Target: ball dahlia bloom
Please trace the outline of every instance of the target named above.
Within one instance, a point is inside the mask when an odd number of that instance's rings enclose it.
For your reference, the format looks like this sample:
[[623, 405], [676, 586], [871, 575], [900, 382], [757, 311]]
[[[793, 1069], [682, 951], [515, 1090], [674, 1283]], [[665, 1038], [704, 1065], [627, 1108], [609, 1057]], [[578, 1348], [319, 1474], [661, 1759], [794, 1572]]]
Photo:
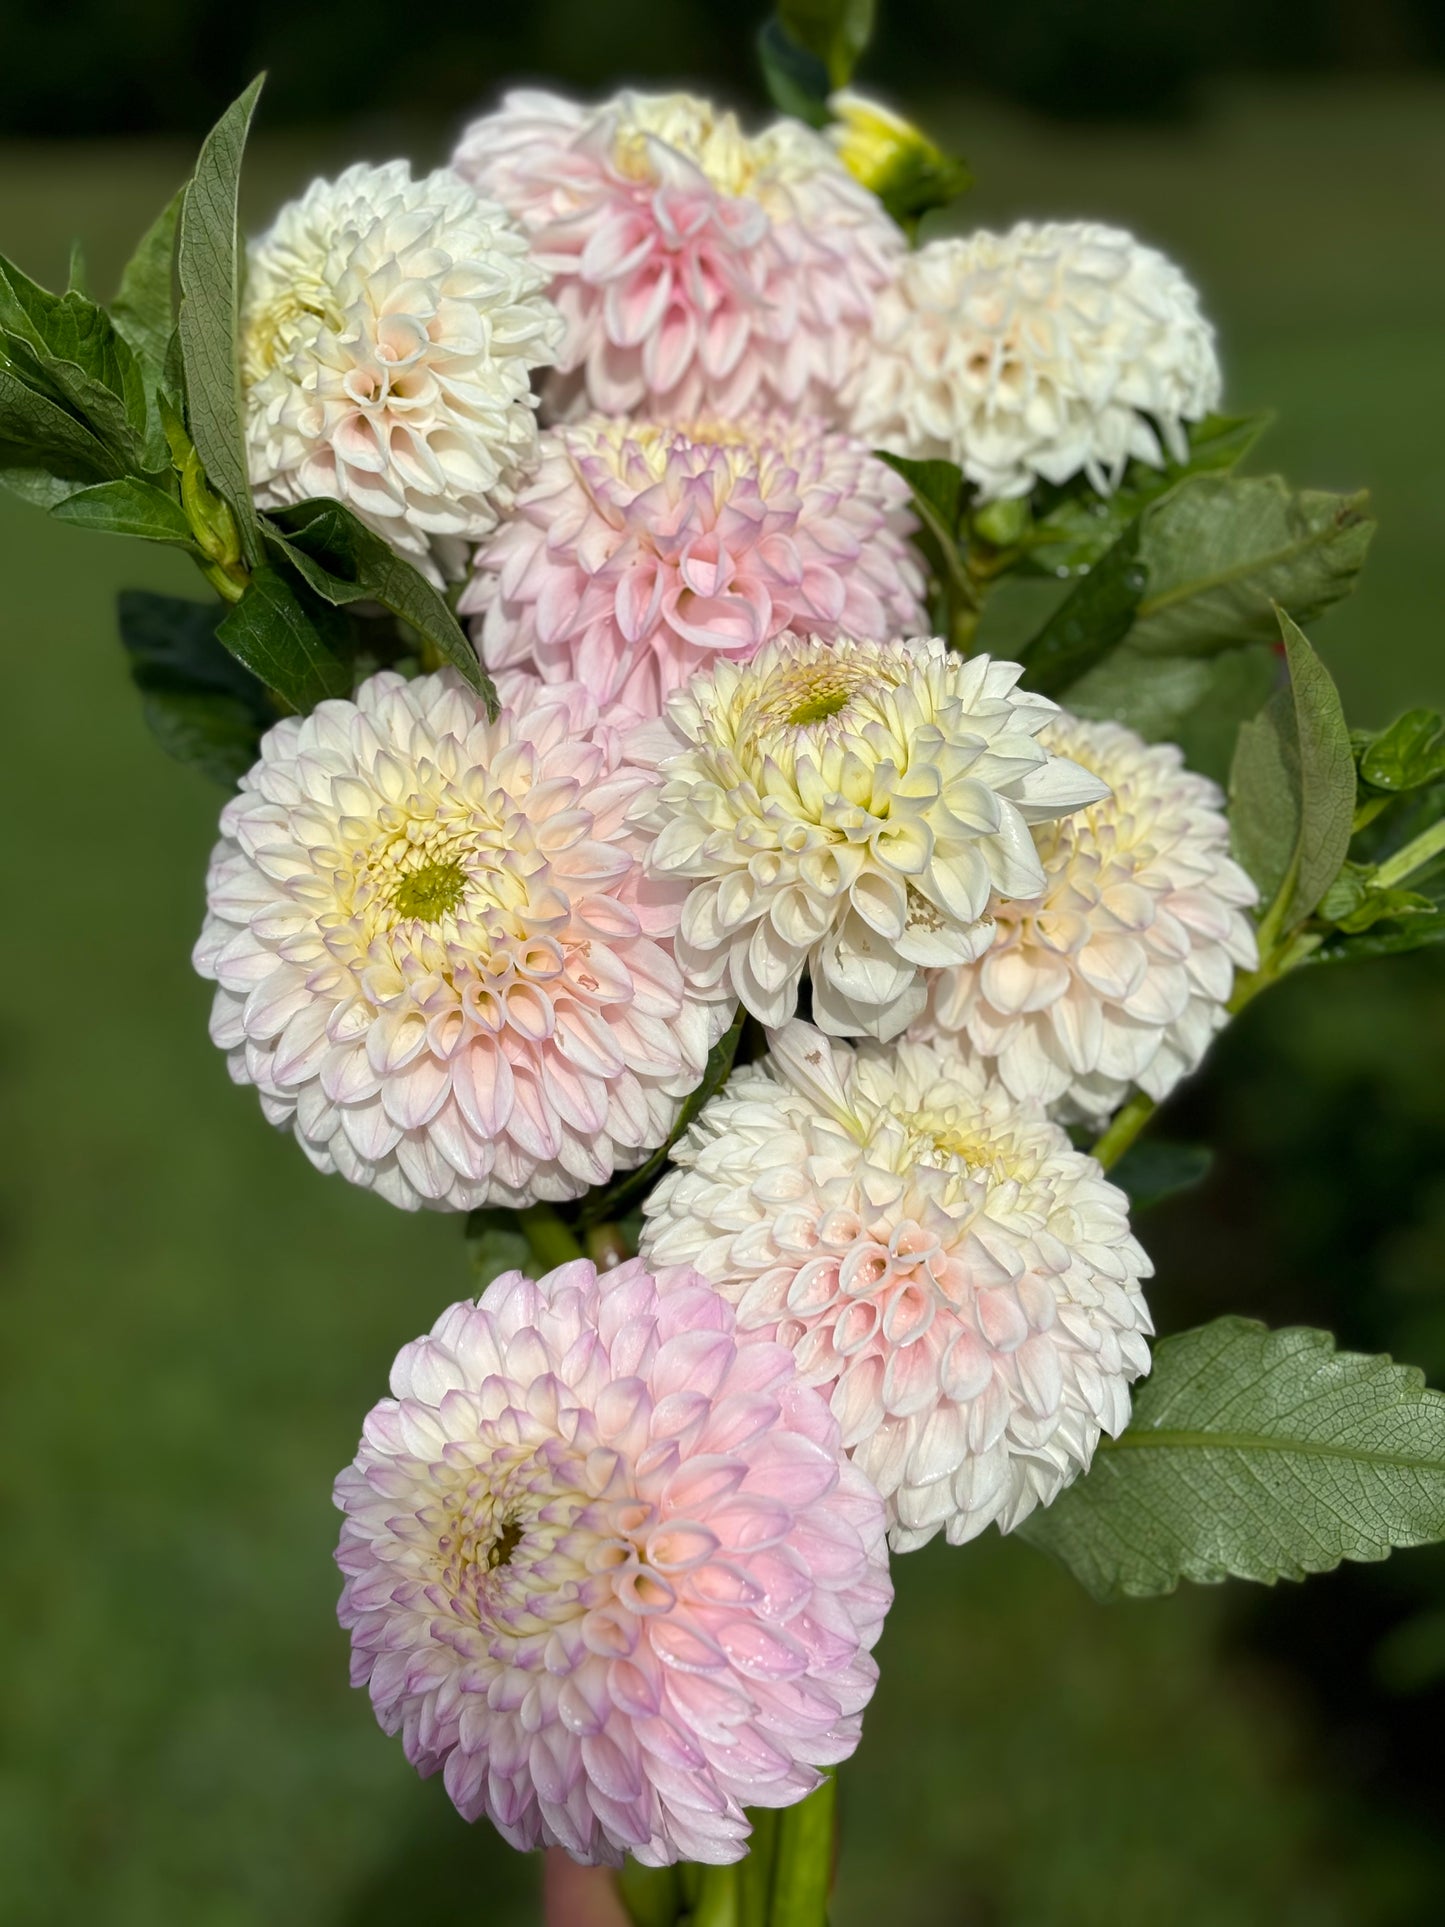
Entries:
[[1001, 236], [986, 231], [933, 241], [901, 260], [896, 278], [876, 306], [872, 340], [847, 400], [849, 425], [870, 444], [910, 458], [953, 460], [988, 499], [1024, 495], [1040, 480], [1059, 484], [1082, 472], [1100, 492], [1117, 485], [1130, 458], [1156, 466], [1188, 456], [1184, 423], [1201, 418], [1218, 404], [1221, 385], [1212, 329], [1202, 316], [1196, 291], [1173, 263], [1120, 230], [1094, 224], [1024, 224]]
[[729, 1017], [726, 1002], [685, 980], [671, 950], [682, 894], [643, 884], [644, 837], [628, 815], [655, 778], [624, 763], [617, 731], [580, 687], [507, 678], [496, 722], [453, 670], [410, 682], [389, 671], [368, 679], [353, 701], [325, 701], [307, 718], [285, 718], [263, 738], [260, 759], [224, 810], [207, 881], [208, 913], [193, 961], [217, 986], [210, 1028], [237, 1082], [255, 1084], [270, 1122], [292, 1129], [311, 1161], [406, 1207], [466, 1208], [572, 1197], [661, 1144]]
[[594, 417], [544, 434], [542, 468], [520, 497], [516, 512], [479, 551], [460, 608], [473, 616], [480, 653], [493, 669], [531, 663], [550, 681], [577, 678], [600, 695], [651, 716], [693, 672], [725, 656], [744, 658], [784, 629], [876, 635], [913, 632], [925, 623], [923, 574], [908, 538], [915, 527], [905, 482], [861, 445], [814, 422], [755, 416], [677, 426]]
[[1088, 1465], [1101, 1431], [1117, 1434], [1128, 1421], [1128, 1384], [1148, 1368], [1149, 1315], [1139, 1284], [1153, 1269], [1129, 1230], [1126, 1198], [1035, 1104], [1019, 1101], [954, 1044], [845, 1047], [796, 1021], [774, 1037], [769, 1059], [736, 1072], [673, 1149], [674, 1167], [648, 1198], [641, 1250], [651, 1264], [694, 1263], [735, 1306], [740, 1330], [765, 1334], [790, 1347], [803, 1378], [827, 1394], [847, 1449], [888, 1501], [892, 1546], [909, 1551], [942, 1532], [960, 1544], [993, 1522], [1006, 1532]]
[[516, 92], [466, 131], [452, 162], [458, 171], [522, 222], [566, 324], [566, 339], [548, 395], [552, 407], [690, 417], [707, 408], [725, 415], [782, 404], [791, 410], [835, 415], [837, 395], [863, 344], [871, 309], [905, 243], [877, 200], [852, 179], [819, 135], [788, 118], [749, 138], [732, 115], [690, 96], [625, 93], [591, 107], [539, 92]]
[[764, 1024], [779, 1025], [795, 1011], [803, 969], [810, 972], [814, 1018], [830, 1033], [894, 1035], [921, 1013], [925, 995], [921, 971], [974, 957], [992, 934], [986, 915], [991, 890], [1011, 895], [1037, 892], [1043, 875], [1028, 826], [1100, 798], [1103, 783], [1038, 740], [1056, 706], [1015, 687], [1021, 669], [983, 656], [962, 660], [937, 639], [878, 642], [787, 635], [765, 646], [746, 664], [722, 661], [669, 699], [664, 720], [636, 733], [636, 751], [659, 764], [662, 786], [639, 803], [640, 819], [656, 834], [645, 858], [649, 876], [689, 886], [676, 953], [694, 982], [727, 987]]
[[1149, 744], [1120, 724], [1058, 717], [1044, 733], [1049, 747], [1095, 772], [1110, 790], [1103, 800], [1065, 820], [1041, 826], [1033, 832], [1046, 879], [1042, 891], [994, 904], [994, 942], [982, 958], [938, 973], [919, 1033], [962, 1034], [975, 1052], [992, 1061], [1010, 1092], [1055, 1106], [1066, 1118], [1101, 1122], [1136, 1084], [1157, 1101], [1199, 1064], [1214, 1032], [1224, 1024], [1236, 970], [1258, 967], [1257, 943], [1247, 908], [1257, 901], [1257, 887], [1229, 855], [1229, 831], [1218, 786], [1184, 768], [1181, 750], [1171, 744]]
[[433, 576], [462, 573], [467, 545], [493, 528], [538, 452], [530, 373], [553, 360], [562, 324], [544, 293], [545, 281], [514, 222], [445, 169], [414, 182], [405, 161], [379, 166], [355, 165], [333, 182], [318, 180], [251, 246], [241, 324], [241, 357], [250, 476], [258, 503], [267, 508], [316, 496], [336, 497]]
[[341, 1621], [352, 1633], [354, 1685], [368, 1685], [378, 1719], [424, 1776], [439, 1771], [464, 1818], [488, 1817], [514, 1847], [560, 1845], [582, 1862], [730, 1862], [742, 1857], [749, 1828], [743, 1807], [791, 1805], [819, 1783], [818, 1768], [849, 1756], [877, 1676], [871, 1651], [891, 1599], [880, 1497], [840, 1452], [837, 1425], [781, 1345], [739, 1341], [731, 1309], [705, 1281], [686, 1269], [651, 1274], [634, 1259], [605, 1276], [578, 1260], [534, 1282], [513, 1271], [494, 1280], [477, 1303], [459, 1303], [396, 1358], [389, 1397], [368, 1415], [356, 1461], [339, 1476]]

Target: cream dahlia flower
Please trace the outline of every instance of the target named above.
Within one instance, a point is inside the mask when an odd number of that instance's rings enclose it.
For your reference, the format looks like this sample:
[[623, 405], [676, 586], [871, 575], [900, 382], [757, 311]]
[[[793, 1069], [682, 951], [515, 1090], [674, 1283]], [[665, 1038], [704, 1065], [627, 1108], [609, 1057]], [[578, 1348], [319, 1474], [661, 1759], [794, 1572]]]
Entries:
[[871, 345], [848, 397], [850, 426], [871, 444], [914, 459], [952, 459], [988, 499], [1024, 495], [1039, 479], [1058, 484], [1081, 472], [1101, 492], [1116, 486], [1130, 458], [1156, 466], [1188, 456], [1184, 425], [1216, 407], [1221, 386], [1212, 330], [1201, 314], [1197, 294], [1176, 265], [1124, 232], [1095, 224], [1020, 224], [1003, 237], [987, 232], [935, 240], [902, 260], [896, 278], [876, 307]]
[[269, 507], [317, 496], [336, 497], [431, 575], [462, 573], [466, 545], [492, 530], [538, 452], [530, 372], [554, 360], [562, 324], [543, 292], [545, 281], [514, 222], [445, 169], [414, 182], [405, 161], [379, 167], [354, 165], [333, 182], [321, 180], [283, 209], [269, 233], [251, 244], [241, 327], [241, 355], [250, 475], [259, 505]]
[[389, 671], [368, 679], [353, 701], [324, 702], [307, 718], [285, 718], [263, 738], [260, 760], [224, 811], [207, 881], [208, 915], [193, 961], [218, 986], [210, 1026], [237, 1082], [255, 1084], [270, 1122], [292, 1129], [311, 1161], [406, 1207], [466, 1208], [572, 1197], [661, 1144], [730, 1014], [719, 993], [687, 985], [671, 951], [683, 893], [642, 884], [644, 835], [627, 819], [655, 778], [624, 763], [616, 731], [581, 687], [508, 677], [495, 723], [454, 671], [410, 682]]
[[708, 409], [727, 415], [783, 403], [788, 409], [836, 416], [837, 395], [863, 345], [870, 313], [905, 243], [877, 200], [852, 179], [819, 135], [787, 118], [749, 138], [734, 117], [688, 95], [623, 94], [591, 107], [539, 92], [518, 92], [467, 130], [452, 162], [458, 171], [522, 222], [566, 322], [566, 338], [547, 400], [558, 412], [649, 413], [686, 419]]
[[664, 721], [636, 733], [634, 751], [659, 764], [663, 785], [638, 808], [656, 838], [646, 857], [649, 876], [690, 885], [676, 952], [693, 981], [729, 988], [760, 1021], [777, 1026], [795, 1012], [802, 970], [810, 971], [814, 1017], [832, 1034], [894, 1035], [920, 1014], [925, 996], [922, 970], [972, 958], [990, 939], [989, 896], [1034, 894], [1043, 876], [1028, 827], [1100, 798], [1104, 784], [1037, 740], [1055, 705], [1016, 688], [1018, 665], [957, 657], [937, 638], [883, 643], [787, 636], [766, 645], [746, 664], [722, 661], [669, 700]]
[[909, 1551], [942, 1532], [959, 1544], [994, 1522], [1006, 1532], [1088, 1465], [1102, 1430], [1116, 1436], [1129, 1418], [1128, 1384], [1148, 1368], [1149, 1315], [1138, 1282], [1153, 1270], [1128, 1228], [1126, 1198], [1035, 1104], [1021, 1103], [954, 1044], [842, 1047], [800, 1022], [774, 1035], [769, 1059], [736, 1072], [671, 1152], [676, 1166], [648, 1197], [641, 1249], [650, 1264], [694, 1263], [736, 1307], [739, 1329], [775, 1337], [791, 1349], [804, 1380], [826, 1391], [845, 1446], [888, 1502], [892, 1546]]
[[605, 1276], [581, 1260], [533, 1282], [512, 1271], [495, 1280], [477, 1303], [458, 1303], [395, 1361], [389, 1397], [369, 1414], [357, 1458], [335, 1484], [344, 1519], [337, 1559], [346, 1577], [339, 1618], [352, 1632], [354, 1685], [368, 1685], [378, 1719], [424, 1776], [438, 1771], [465, 1818], [488, 1817], [516, 1848], [559, 1845], [582, 1862], [732, 1862], [742, 1857], [750, 1827], [743, 1808], [790, 1806], [819, 1784], [819, 1768], [851, 1755], [878, 1670], [870, 1655], [891, 1598], [880, 1497], [840, 1452], [837, 1425], [780, 1345], [737, 1341], [732, 1311], [706, 1281], [683, 1269], [652, 1276], [634, 1259]]
[[1111, 790], [1104, 800], [1066, 820], [1041, 826], [1033, 833], [1046, 878], [1044, 890], [993, 905], [995, 941], [982, 959], [937, 973], [919, 1034], [962, 1033], [1016, 1096], [1042, 1100], [1068, 1119], [1102, 1121], [1135, 1085], [1159, 1100], [1197, 1066], [1226, 1013], [1236, 970], [1257, 968], [1257, 945], [1248, 908], [1258, 900], [1255, 885], [1231, 858], [1223, 795], [1211, 781], [1186, 770], [1176, 745], [1149, 745], [1123, 726], [1059, 716], [1044, 733], [1049, 748], [1094, 771]]
[[494, 670], [529, 663], [549, 681], [577, 678], [605, 700], [617, 700], [645, 715], [657, 715], [665, 696], [723, 656], [745, 658], [784, 629], [864, 635], [911, 633], [925, 624], [923, 574], [908, 538], [915, 526], [906, 483], [861, 445], [816, 423], [764, 416], [677, 426], [594, 417], [543, 435], [543, 464], [509, 521], [478, 551], [460, 609], [479, 617], [474, 626], [481, 654]]

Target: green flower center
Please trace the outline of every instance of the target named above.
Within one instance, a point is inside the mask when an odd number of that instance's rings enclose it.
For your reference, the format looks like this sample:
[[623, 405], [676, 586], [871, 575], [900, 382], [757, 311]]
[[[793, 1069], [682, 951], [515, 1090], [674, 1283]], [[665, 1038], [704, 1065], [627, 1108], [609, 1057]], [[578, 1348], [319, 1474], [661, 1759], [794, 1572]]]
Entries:
[[522, 1525], [514, 1521], [510, 1521], [503, 1526], [500, 1533], [489, 1549], [486, 1558], [487, 1570], [494, 1570], [507, 1565], [524, 1535]]
[[845, 689], [832, 689], [804, 699], [791, 710], [787, 717], [788, 723], [793, 726], [804, 726], [824, 721], [840, 713], [849, 703], [851, 692]]
[[393, 900], [397, 916], [433, 924], [455, 910], [461, 902], [467, 888], [467, 876], [460, 863], [454, 860], [425, 864], [405, 874], [398, 885]]

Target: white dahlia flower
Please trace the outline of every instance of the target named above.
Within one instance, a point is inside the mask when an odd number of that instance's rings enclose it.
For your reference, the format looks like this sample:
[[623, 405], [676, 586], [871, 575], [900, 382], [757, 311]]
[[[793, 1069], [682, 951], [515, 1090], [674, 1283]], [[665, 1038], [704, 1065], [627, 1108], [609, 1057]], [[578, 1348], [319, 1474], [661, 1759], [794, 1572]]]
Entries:
[[873, 445], [914, 459], [949, 458], [988, 499], [1024, 495], [1041, 479], [1057, 485], [1082, 472], [1100, 492], [1116, 486], [1130, 458], [1156, 466], [1188, 455], [1184, 423], [1204, 417], [1218, 404], [1221, 385], [1212, 329], [1201, 314], [1196, 291], [1173, 263], [1123, 231], [1095, 224], [1020, 224], [1003, 237], [986, 231], [933, 241], [902, 259], [895, 280], [876, 306], [871, 345], [847, 399], [850, 426]]
[[670, 698], [663, 721], [637, 733], [635, 752], [659, 764], [663, 786], [639, 806], [656, 837], [646, 858], [649, 875], [690, 885], [676, 953], [695, 982], [728, 987], [761, 1022], [778, 1026], [794, 1013], [803, 969], [810, 971], [814, 1018], [830, 1033], [893, 1036], [918, 1015], [924, 1003], [923, 969], [971, 959], [989, 942], [989, 894], [1032, 895], [1043, 879], [1029, 827], [1101, 797], [1102, 782], [1038, 741], [1055, 705], [1017, 688], [1018, 665], [957, 657], [938, 639], [873, 642], [786, 636], [766, 645], [745, 664], [723, 661]]
[[519, 499], [517, 511], [478, 551], [459, 610], [478, 617], [472, 632], [489, 667], [533, 666], [548, 680], [579, 679], [600, 696], [654, 717], [668, 694], [723, 655], [744, 658], [784, 630], [881, 635], [911, 632], [925, 621], [922, 568], [908, 538], [916, 527], [905, 482], [861, 444], [816, 422], [774, 415], [673, 424], [594, 417], [544, 433], [542, 467]]
[[240, 330], [249, 470], [258, 503], [265, 508], [321, 495], [337, 498], [431, 575], [461, 573], [467, 545], [492, 529], [535, 461], [538, 444], [530, 372], [553, 361], [562, 323], [544, 294], [545, 279], [512, 220], [445, 169], [414, 182], [405, 161], [352, 166], [334, 182], [317, 180], [250, 249]]
[[1149, 1314], [1138, 1282], [1153, 1270], [1128, 1228], [1126, 1198], [1035, 1104], [1020, 1102], [953, 1043], [840, 1046], [797, 1022], [774, 1036], [769, 1059], [736, 1072], [672, 1150], [675, 1168], [648, 1197], [641, 1250], [649, 1264], [692, 1263], [735, 1304], [739, 1329], [775, 1337], [793, 1350], [802, 1378], [827, 1392], [846, 1447], [889, 1504], [892, 1546], [909, 1551], [941, 1531], [960, 1544], [994, 1521], [1006, 1532], [1088, 1465], [1102, 1430], [1116, 1436], [1129, 1419], [1129, 1383], [1148, 1369]]
[[628, 91], [596, 106], [537, 92], [509, 93], [499, 110], [468, 127], [452, 161], [459, 172], [521, 221], [566, 322], [566, 340], [546, 399], [555, 412], [647, 413], [678, 418], [781, 406], [836, 419], [838, 394], [862, 350], [871, 313], [905, 241], [876, 198], [850, 176], [822, 137], [790, 118], [748, 137], [734, 116], [686, 94], [648, 95]]
[[1150, 745], [1121, 725], [1058, 717], [1044, 733], [1048, 747], [1093, 771], [1110, 789], [1103, 800], [1063, 821], [1043, 825], [1033, 833], [1046, 878], [1042, 892], [995, 902], [993, 946], [977, 961], [941, 971], [933, 980], [920, 1034], [962, 1033], [1016, 1096], [1042, 1100], [1070, 1120], [1102, 1121], [1135, 1085], [1160, 1100], [1199, 1063], [1213, 1034], [1224, 1022], [1236, 970], [1257, 968], [1257, 944], [1248, 908], [1258, 900], [1255, 885], [1230, 856], [1223, 796], [1214, 783], [1185, 769], [1176, 745]]
[[628, 815], [656, 778], [624, 763], [617, 732], [580, 687], [506, 677], [496, 722], [454, 671], [411, 682], [390, 671], [369, 678], [352, 701], [325, 701], [309, 716], [283, 719], [263, 739], [260, 759], [224, 810], [207, 881], [208, 913], [193, 961], [218, 986], [210, 1026], [237, 1082], [255, 1084], [270, 1122], [291, 1129], [312, 1161], [403, 1206], [454, 1209], [574, 1197], [662, 1143], [730, 1015], [720, 993], [687, 985], [671, 951], [683, 893], [642, 884], [643, 836]]

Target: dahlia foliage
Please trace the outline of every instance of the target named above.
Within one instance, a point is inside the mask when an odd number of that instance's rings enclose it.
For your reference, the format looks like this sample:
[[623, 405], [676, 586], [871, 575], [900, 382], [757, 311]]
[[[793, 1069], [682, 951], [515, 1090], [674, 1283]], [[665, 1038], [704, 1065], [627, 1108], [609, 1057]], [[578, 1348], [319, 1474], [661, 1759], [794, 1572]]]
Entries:
[[[781, 117], [760, 130], [690, 94], [507, 95], [465, 129], [451, 166], [417, 179], [403, 160], [314, 183], [246, 250], [230, 216], [254, 86], [208, 139], [187, 192], [146, 238], [111, 309], [45, 292], [0, 258], [8, 485], [61, 517], [181, 545], [221, 601], [127, 594], [121, 628], [149, 721], [167, 749], [227, 786], [195, 956], [231, 1075], [317, 1167], [396, 1206], [468, 1214], [471, 1290], [401, 1354], [335, 1492], [353, 1675], [414, 1766], [511, 1842], [613, 1867], [637, 1916], [820, 1925], [830, 1862], [829, 1771], [858, 1745], [895, 1553], [1020, 1527], [1106, 1595], [1168, 1590], [1180, 1577], [1277, 1577], [1445, 1534], [1413, 1471], [1445, 1455], [1426, 1394], [1401, 1391], [1352, 1496], [1327, 1484], [1363, 1437], [1358, 1398], [1263, 1394], [1246, 1360], [1292, 1351], [1229, 1319], [1156, 1348], [1146, 1209], [1208, 1162], [1173, 1129], [1139, 1140], [1233, 1015], [1292, 968], [1437, 941], [1443, 934], [1440, 719], [1350, 735], [1328, 673], [1299, 627], [1351, 587], [1371, 531], [1364, 505], [1239, 472], [1261, 424], [1217, 415], [1221, 373], [1199, 295], [1166, 256], [1112, 227], [1023, 222], [1006, 235], [917, 230], [968, 185], [966, 169], [897, 113], [845, 88], [858, 37], [839, 9], [783, 7], [762, 43]], [[1263, 1454], [1307, 1405], [1311, 1430], [1285, 1507]], [[754, 1819], [809, 1798], [822, 1825]]]

